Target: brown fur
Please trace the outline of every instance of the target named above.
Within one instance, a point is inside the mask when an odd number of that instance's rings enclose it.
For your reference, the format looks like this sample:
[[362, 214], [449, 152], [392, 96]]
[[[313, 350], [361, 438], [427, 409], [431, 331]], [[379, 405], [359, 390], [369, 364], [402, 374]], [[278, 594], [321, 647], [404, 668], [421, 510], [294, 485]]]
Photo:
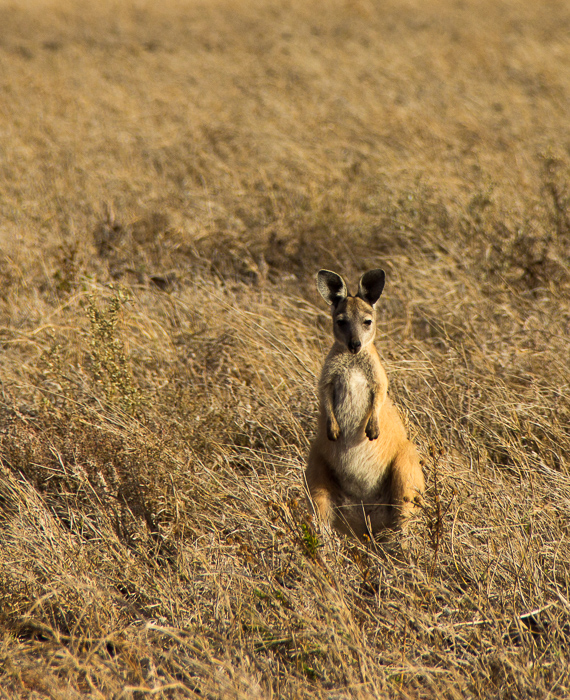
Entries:
[[369, 271], [360, 279], [358, 295], [351, 297], [344, 281], [337, 273], [321, 270], [317, 277], [317, 285], [324, 299], [331, 304], [335, 341], [324, 363], [319, 385], [320, 409], [317, 433], [309, 454], [306, 481], [314, 508], [324, 525], [331, 525], [342, 533], [373, 537], [387, 528], [402, 528], [419, 503], [424, 489], [424, 480], [416, 448], [408, 439], [405, 428], [396, 409], [387, 395], [388, 381], [375, 346], [375, 305], [383, 289], [384, 273], [380, 270]]

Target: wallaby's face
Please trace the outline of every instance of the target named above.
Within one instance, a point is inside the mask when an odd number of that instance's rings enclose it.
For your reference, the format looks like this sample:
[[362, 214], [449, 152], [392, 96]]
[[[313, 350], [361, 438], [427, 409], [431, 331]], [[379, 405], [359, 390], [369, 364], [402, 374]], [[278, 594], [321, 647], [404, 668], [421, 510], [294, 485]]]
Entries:
[[384, 286], [385, 276], [384, 272], [378, 268], [364, 274], [360, 279], [358, 293], [354, 296], [350, 296], [346, 284], [341, 276], [331, 271], [321, 270], [317, 275], [317, 288], [327, 303], [331, 305], [334, 335], [336, 340], [354, 354], [359, 352], [374, 340], [376, 327], [375, 305], [381, 294]]
[[332, 311], [334, 337], [340, 343], [347, 347], [350, 352], [356, 354], [374, 340], [376, 328], [375, 308], [357, 297], [348, 297], [339, 303]]

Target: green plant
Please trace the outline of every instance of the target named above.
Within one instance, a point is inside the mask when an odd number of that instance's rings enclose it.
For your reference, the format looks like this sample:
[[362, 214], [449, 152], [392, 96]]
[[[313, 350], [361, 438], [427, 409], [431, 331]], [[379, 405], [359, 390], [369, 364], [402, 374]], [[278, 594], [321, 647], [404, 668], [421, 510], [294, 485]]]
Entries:
[[97, 304], [93, 295], [88, 296], [87, 308], [90, 325], [90, 338], [89, 342], [92, 374], [95, 384], [101, 387], [107, 401], [119, 404], [122, 410], [130, 414], [134, 414], [140, 409], [142, 401], [141, 391], [135, 385], [123, 343], [118, 336], [118, 326], [121, 308], [129, 300], [129, 295], [123, 289], [117, 289], [106, 303], [106, 308], [101, 309]]

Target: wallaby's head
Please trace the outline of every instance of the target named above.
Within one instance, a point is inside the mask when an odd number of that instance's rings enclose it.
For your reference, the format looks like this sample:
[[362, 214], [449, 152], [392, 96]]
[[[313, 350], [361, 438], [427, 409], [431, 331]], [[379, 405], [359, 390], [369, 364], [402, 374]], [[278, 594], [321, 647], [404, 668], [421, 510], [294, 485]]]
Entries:
[[349, 294], [347, 286], [342, 277], [333, 271], [321, 270], [317, 273], [317, 288], [324, 299], [331, 307], [332, 312], [334, 336], [337, 341], [347, 347], [350, 352], [356, 354], [374, 340], [376, 328], [375, 306], [383, 291], [385, 280], [385, 272], [380, 269], [374, 269], [365, 273], [360, 280], [357, 294], [353, 297]]

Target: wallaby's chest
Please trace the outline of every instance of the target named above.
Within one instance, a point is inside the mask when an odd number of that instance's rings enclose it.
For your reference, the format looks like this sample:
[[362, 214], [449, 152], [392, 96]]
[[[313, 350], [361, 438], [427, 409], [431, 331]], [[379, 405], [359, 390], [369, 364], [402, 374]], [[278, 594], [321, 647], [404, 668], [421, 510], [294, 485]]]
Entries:
[[333, 386], [333, 409], [341, 430], [341, 434], [349, 435], [361, 429], [363, 421], [367, 419], [370, 407], [371, 395], [368, 376], [364, 370], [358, 367], [351, 367], [335, 375]]

